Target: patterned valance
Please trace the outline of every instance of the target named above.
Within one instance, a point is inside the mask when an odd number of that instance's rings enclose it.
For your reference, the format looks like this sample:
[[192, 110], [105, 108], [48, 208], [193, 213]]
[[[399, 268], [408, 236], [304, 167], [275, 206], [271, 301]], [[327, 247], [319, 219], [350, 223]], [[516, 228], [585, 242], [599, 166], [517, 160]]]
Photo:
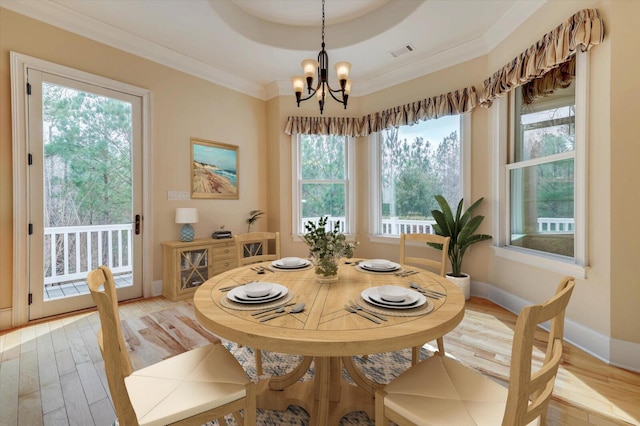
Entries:
[[414, 124], [421, 120], [426, 120], [439, 118], [444, 116], [461, 114], [470, 111], [477, 106], [478, 102], [477, 94], [474, 87], [470, 87], [464, 89], [410, 103], [380, 112], [373, 113], [363, 117], [360, 136], [366, 136], [372, 133], [380, 131], [390, 127], [396, 127]]
[[570, 60], [549, 71], [540, 77], [532, 80], [526, 83], [522, 86], [522, 96], [524, 104], [531, 104], [537, 99], [551, 94], [557, 89], [570, 87], [569, 86], [575, 77], [575, 55]]
[[477, 93], [474, 87], [464, 89], [437, 96], [368, 115], [361, 118], [339, 117], [303, 117], [289, 116], [283, 133], [290, 135], [295, 134], [314, 134], [325, 135], [329, 134], [354, 137], [367, 135], [391, 127], [397, 127], [416, 123], [420, 120], [427, 120], [471, 111], [478, 103]]
[[296, 117], [292, 116], [288, 118], [284, 132], [288, 135], [297, 134], [335, 135], [355, 137], [360, 136], [361, 120], [356, 118], [348, 117]]
[[578, 48], [585, 51], [602, 42], [604, 37], [604, 26], [597, 9], [583, 9], [572, 16], [518, 56], [490, 77], [484, 81], [482, 93], [480, 97], [480, 105], [486, 107], [490, 106], [493, 100], [514, 88], [537, 78], [567, 61], [575, 54]]

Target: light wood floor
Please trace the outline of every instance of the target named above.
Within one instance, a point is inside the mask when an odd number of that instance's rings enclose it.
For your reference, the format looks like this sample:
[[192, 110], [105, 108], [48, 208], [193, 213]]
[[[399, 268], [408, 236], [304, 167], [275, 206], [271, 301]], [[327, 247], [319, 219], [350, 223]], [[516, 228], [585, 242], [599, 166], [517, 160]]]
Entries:
[[[114, 412], [108, 394], [102, 360], [96, 341], [96, 332], [99, 325], [97, 314], [89, 312], [41, 322], [11, 331], [0, 332], [0, 426], [21, 425], [33, 426], [46, 425], [110, 425], [114, 418]], [[640, 425], [640, 374], [609, 366], [571, 345], [567, 345], [554, 392], [554, 399], [548, 415], [550, 425]], [[445, 344], [448, 354], [501, 381], [507, 378], [512, 335], [516, 316], [483, 299], [473, 298], [467, 304], [465, 317], [461, 325], [449, 335], [445, 336]], [[170, 308], [179, 310], [191, 327], [199, 328], [193, 319], [192, 306], [187, 302], [170, 302], [160, 297], [121, 305], [120, 311], [123, 320], [140, 318], [150, 313]], [[144, 342], [135, 342], [138, 349], [132, 356], [135, 369], [156, 362], [159, 354], [145, 351]], [[188, 341], [174, 342], [170, 350], [176, 353], [204, 343], [210, 339], [199, 330]], [[545, 340], [546, 333], [540, 332], [540, 339]], [[148, 332], [153, 334], [154, 327], [150, 326]]]

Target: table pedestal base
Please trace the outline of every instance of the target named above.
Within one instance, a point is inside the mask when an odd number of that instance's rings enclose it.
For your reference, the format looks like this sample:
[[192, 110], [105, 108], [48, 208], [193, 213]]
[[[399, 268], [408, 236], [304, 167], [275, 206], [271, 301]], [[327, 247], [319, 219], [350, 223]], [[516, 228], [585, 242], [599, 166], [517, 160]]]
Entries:
[[310, 415], [310, 426], [337, 426], [343, 416], [354, 411], [364, 411], [372, 420], [374, 416], [374, 396], [372, 391], [379, 386], [365, 378], [353, 365], [350, 358], [342, 358], [342, 362], [358, 386], [348, 383], [342, 379], [341, 364], [341, 357], [314, 357], [315, 367], [314, 380], [302, 382], [299, 380], [307, 370], [312, 359], [306, 356], [299, 366], [290, 373], [284, 376], [278, 376], [259, 381], [257, 392], [257, 404], [258, 408], [280, 411], [286, 411], [288, 406], [295, 405], [304, 408]]

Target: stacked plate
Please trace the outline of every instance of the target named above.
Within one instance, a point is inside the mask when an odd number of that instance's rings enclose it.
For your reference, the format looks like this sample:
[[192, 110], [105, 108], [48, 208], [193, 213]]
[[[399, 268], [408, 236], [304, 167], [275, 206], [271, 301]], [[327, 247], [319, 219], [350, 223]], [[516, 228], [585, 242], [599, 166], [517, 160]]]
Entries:
[[[409, 309], [418, 307], [425, 304], [427, 300], [425, 296], [413, 290], [395, 286], [392, 286], [404, 290], [404, 295], [400, 295], [399, 292], [390, 292], [384, 287], [392, 287], [390, 286], [381, 286], [379, 287], [374, 287], [363, 290], [361, 296], [366, 302], [378, 307], [390, 309]], [[385, 298], [392, 293], [394, 297], [390, 298]]]
[[287, 257], [274, 261], [271, 264], [274, 268], [288, 270], [292, 270], [304, 268], [310, 264], [309, 260], [296, 257]]
[[372, 272], [392, 272], [400, 269], [400, 264], [384, 259], [371, 259], [369, 260], [360, 262], [359, 265], [364, 270]]
[[246, 304], [255, 304], [271, 302], [285, 297], [288, 291], [286, 287], [276, 283], [258, 282], [254, 282], [238, 287], [234, 288], [227, 293], [227, 298], [234, 302]]

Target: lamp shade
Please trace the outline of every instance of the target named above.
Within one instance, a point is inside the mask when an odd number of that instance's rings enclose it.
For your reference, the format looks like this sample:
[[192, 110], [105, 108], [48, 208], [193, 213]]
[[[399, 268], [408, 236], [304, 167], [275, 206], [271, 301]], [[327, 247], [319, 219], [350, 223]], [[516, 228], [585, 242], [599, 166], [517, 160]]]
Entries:
[[198, 212], [196, 208], [176, 208], [175, 223], [182, 224], [192, 224], [198, 222]]

